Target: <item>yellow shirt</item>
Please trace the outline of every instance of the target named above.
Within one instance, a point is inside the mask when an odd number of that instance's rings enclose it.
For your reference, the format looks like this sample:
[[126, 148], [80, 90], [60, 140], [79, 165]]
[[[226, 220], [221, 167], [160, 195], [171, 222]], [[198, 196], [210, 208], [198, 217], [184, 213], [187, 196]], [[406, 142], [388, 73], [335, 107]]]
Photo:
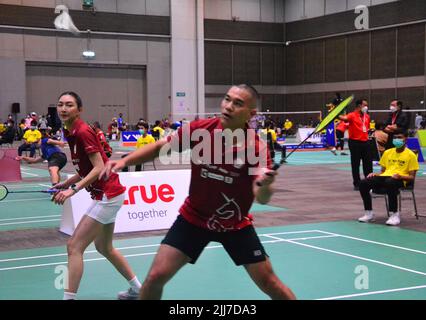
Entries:
[[152, 136], [152, 135], [147, 134], [145, 137], [141, 136], [138, 139], [136, 143], [136, 148], [140, 148], [148, 144], [155, 143], [155, 139]]
[[394, 174], [398, 174], [402, 176], [408, 176], [410, 171], [415, 171], [419, 170], [419, 165], [417, 157], [411, 150], [407, 148], [401, 153], [396, 152], [396, 148], [392, 148], [385, 151], [380, 161], [380, 165], [385, 168], [384, 172], [379, 175], [384, 176], [393, 176]]
[[164, 129], [160, 128], [162, 127], [157, 126], [152, 129], [154, 131], [159, 131], [159, 138], [162, 138], [164, 135]]
[[288, 130], [292, 128], [293, 124], [291, 121], [285, 121], [284, 125], [284, 129]]
[[0, 134], [4, 132], [6, 129], [4, 124], [2, 123], [0, 123]]
[[272, 142], [276, 142], [277, 138], [275, 130], [271, 129], [262, 129], [262, 132], [261, 133], [266, 136], [269, 132], [271, 135]]
[[36, 129], [35, 130], [27, 129], [29, 130], [25, 131], [23, 138], [27, 143], [34, 143], [41, 139], [42, 136], [40, 131]]

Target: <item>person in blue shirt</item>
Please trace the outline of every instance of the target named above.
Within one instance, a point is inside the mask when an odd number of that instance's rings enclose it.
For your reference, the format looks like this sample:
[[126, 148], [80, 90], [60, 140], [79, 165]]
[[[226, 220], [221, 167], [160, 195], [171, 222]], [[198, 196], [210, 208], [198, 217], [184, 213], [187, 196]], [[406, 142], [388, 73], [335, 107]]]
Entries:
[[54, 185], [60, 182], [60, 170], [66, 165], [67, 161], [66, 154], [58, 147], [64, 147], [65, 143], [61, 141], [53, 139], [50, 135], [50, 130], [46, 129], [41, 131], [42, 137], [40, 144], [40, 148], [42, 155], [38, 157], [29, 157], [23, 156], [17, 157], [17, 160], [23, 160], [28, 163], [35, 163], [42, 162], [47, 160], [48, 164], [48, 167], [52, 185]]

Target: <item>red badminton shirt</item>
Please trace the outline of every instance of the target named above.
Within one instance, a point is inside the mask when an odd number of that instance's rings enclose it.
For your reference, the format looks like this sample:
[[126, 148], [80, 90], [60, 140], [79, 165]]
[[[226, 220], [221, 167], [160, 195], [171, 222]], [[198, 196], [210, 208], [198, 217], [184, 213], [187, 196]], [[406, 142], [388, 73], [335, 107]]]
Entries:
[[370, 127], [370, 118], [368, 114], [359, 112], [360, 111], [355, 111], [348, 114], [347, 119], [349, 123], [348, 131], [349, 135], [349, 139], [353, 140], [364, 141], [362, 142], [368, 141], [368, 131]]
[[[80, 119], [76, 119], [72, 133], [64, 129], [65, 137], [68, 142], [71, 152], [72, 161], [80, 177], [83, 178], [94, 168], [88, 156], [90, 154], [98, 152], [101, 154], [103, 162], [106, 163], [108, 159], [104, 152], [99, 140], [93, 129], [88, 126], [85, 122]], [[85, 189], [90, 192], [92, 199], [101, 200], [104, 194], [109, 199], [117, 196], [121, 194], [125, 191], [125, 187], [120, 184], [119, 177], [117, 173], [112, 173], [107, 180], [96, 180]]]
[[[251, 153], [260, 157], [264, 156], [264, 167], [271, 167], [272, 163], [267, 150], [267, 146], [253, 131], [248, 134], [247, 129], [241, 131], [246, 136], [243, 142], [237, 145], [226, 144], [222, 136], [223, 128], [219, 118], [195, 121], [179, 129], [175, 135], [167, 137], [170, 142], [181, 150], [185, 142], [184, 135], [191, 135], [196, 141], [191, 141], [190, 146], [192, 155], [191, 162], [191, 178], [188, 196], [178, 212], [189, 222], [199, 227], [219, 232], [238, 230], [252, 224], [251, 219], [247, 216], [254, 199], [253, 188], [253, 182], [256, 177], [253, 173], [262, 161], [254, 162], [250, 155]], [[204, 138], [194, 138], [199, 135]]]

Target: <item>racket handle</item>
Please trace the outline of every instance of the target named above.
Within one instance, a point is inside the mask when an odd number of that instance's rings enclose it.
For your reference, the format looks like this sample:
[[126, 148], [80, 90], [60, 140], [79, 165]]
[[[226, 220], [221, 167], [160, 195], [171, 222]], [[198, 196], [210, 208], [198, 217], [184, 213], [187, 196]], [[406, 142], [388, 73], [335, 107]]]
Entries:
[[62, 190], [56, 189], [50, 189], [48, 190], [43, 191], [41, 192], [52, 194], [60, 191]]
[[[274, 163], [273, 167], [271, 168], [273, 171], [277, 171], [280, 167], [281, 165], [277, 163]], [[263, 186], [262, 185], [259, 181], [255, 183], [257, 184], [256, 185], [259, 187]], [[264, 174], [270, 176], [272, 175], [268, 173], [267, 173]]]

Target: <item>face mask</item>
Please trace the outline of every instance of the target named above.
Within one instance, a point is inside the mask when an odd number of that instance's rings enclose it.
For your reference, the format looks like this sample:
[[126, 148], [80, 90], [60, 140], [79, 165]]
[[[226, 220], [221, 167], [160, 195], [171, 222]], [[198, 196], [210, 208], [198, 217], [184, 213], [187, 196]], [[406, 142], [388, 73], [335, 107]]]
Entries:
[[38, 128], [35, 126], [31, 126], [30, 129], [32, 130], [36, 130]]
[[403, 147], [405, 143], [403, 139], [393, 139], [393, 141], [392, 141], [394, 146], [397, 148], [399, 148]]
[[368, 109], [368, 107], [364, 107], [361, 109], [362, 113], [367, 113]]
[[393, 113], [397, 111], [397, 108], [394, 106], [390, 106], [390, 111]]
[[141, 129], [139, 131], [141, 135], [144, 135], [145, 134], [145, 130]]

